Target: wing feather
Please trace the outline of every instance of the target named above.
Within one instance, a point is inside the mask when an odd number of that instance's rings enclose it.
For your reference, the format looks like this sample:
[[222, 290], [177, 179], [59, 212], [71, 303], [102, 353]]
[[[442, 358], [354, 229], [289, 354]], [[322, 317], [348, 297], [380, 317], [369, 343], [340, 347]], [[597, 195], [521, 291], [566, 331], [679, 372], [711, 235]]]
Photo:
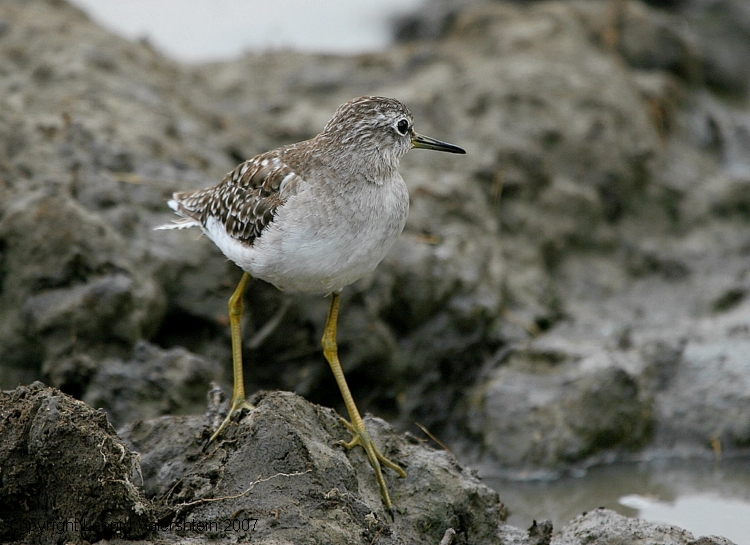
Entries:
[[197, 191], [176, 193], [173, 196], [178, 214], [196, 221], [206, 227], [209, 216], [218, 219], [225, 227], [229, 235], [247, 244], [252, 244], [273, 221], [276, 211], [296, 190], [304, 180], [278, 156], [277, 152], [272, 151], [246, 161], [227, 174], [223, 180], [215, 186]]

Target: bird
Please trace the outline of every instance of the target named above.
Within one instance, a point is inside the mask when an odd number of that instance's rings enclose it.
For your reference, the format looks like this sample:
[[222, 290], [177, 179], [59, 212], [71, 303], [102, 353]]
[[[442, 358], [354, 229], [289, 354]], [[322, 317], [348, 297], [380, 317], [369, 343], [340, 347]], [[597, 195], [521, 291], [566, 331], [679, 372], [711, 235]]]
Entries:
[[179, 229], [197, 227], [233, 262], [244, 272], [228, 303], [233, 363], [233, 391], [228, 414], [208, 442], [216, 441], [236, 412], [255, 408], [246, 401], [242, 366], [241, 321], [245, 288], [251, 277], [261, 279], [284, 291], [319, 294], [331, 297], [322, 340], [323, 353], [332, 370], [350, 419], [340, 419], [352, 436], [350, 441], [340, 443], [348, 450], [358, 445], [364, 449], [375, 474], [385, 508], [393, 518], [392, 502], [382, 473], [381, 464], [406, 478], [406, 471], [383, 455], [373, 444], [348, 387], [339, 361], [336, 340], [340, 296], [343, 289], [375, 269], [384, 258], [405, 227], [409, 205], [407, 186], [398, 171], [400, 160], [412, 147], [458, 154], [466, 154], [463, 148], [415, 132], [413, 116], [406, 106], [396, 99], [376, 96], [361, 96], [339, 106], [320, 134], [308, 140], [283, 146], [244, 161], [214, 186], [193, 191], [176, 192], [167, 204], [180, 218], [156, 229]]

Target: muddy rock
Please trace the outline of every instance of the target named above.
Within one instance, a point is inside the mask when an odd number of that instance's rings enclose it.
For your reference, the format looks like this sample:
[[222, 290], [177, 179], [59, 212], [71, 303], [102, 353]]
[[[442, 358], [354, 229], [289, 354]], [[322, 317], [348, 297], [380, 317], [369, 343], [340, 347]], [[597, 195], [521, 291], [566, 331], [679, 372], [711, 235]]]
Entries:
[[733, 545], [730, 540], [717, 536], [704, 536], [697, 539], [689, 532], [673, 526], [654, 523], [626, 517], [604, 508], [581, 514], [558, 531], [552, 533], [548, 522], [535, 523], [526, 531], [507, 525], [501, 525], [498, 536], [502, 545], [583, 545], [591, 543], [604, 544], [615, 543], [619, 545]]
[[[739, 371], [732, 356], [747, 339], [747, 222], [743, 193], [748, 171], [744, 139], [746, 108], [736, 109], [693, 85], [701, 81], [691, 69], [700, 62], [679, 14], [658, 12], [638, 2], [617, 2], [618, 13], [599, 2], [551, 3], [517, 6], [477, 3], [455, 13], [442, 39], [475, 44], [475, 57], [495, 55], [497, 74], [473, 128], [479, 131], [490, 118], [497, 124], [520, 119], [487, 139], [496, 150], [509, 150], [508, 143], [524, 142], [516, 153], [502, 153], [478, 180], [504, 182], [498, 214], [502, 229], [504, 302], [510, 311], [497, 319], [495, 333], [504, 342], [476, 369], [466, 396], [454, 405], [453, 421], [483, 447], [476, 456], [499, 454], [505, 464], [491, 464], [493, 471], [512, 470], [529, 462], [538, 468], [616, 458], [647, 445], [711, 456], [711, 443], [737, 454], [744, 452], [746, 421], [739, 415], [723, 409], [731, 398], [744, 407], [741, 382], [729, 378]], [[595, 139], [609, 149], [595, 167], [586, 159], [586, 135], [574, 132], [584, 118], [603, 130]], [[711, 344], [712, 332], [720, 337], [713, 355], [683, 357], [682, 348], [691, 340]], [[567, 375], [572, 367], [598, 361], [590, 375]], [[526, 32], [533, 37], [534, 62], [525, 63]], [[526, 111], [508, 99], [514, 97], [536, 98]], [[648, 351], [657, 344], [668, 348], [662, 357], [651, 358]], [[624, 63], [609, 64], [620, 55], [638, 71], [624, 69]], [[587, 406], [596, 412], [596, 418], [588, 418], [576, 409]], [[594, 427], [578, 426], [570, 420], [577, 414]], [[544, 138], [543, 128], [554, 128], [560, 139]], [[551, 63], [536, 81], [533, 67]], [[504, 72], [515, 62], [523, 63], [524, 71]], [[602, 392], [607, 392], [604, 412], [598, 412]], [[708, 361], [727, 361], [720, 372]], [[695, 398], [697, 410], [679, 400]], [[603, 107], [587, 118], [590, 104]], [[664, 57], [644, 58], [647, 49]], [[530, 447], [544, 442], [541, 453]], [[483, 87], [472, 78], [472, 90]], [[504, 94], [517, 83], [516, 94]], [[576, 73], [575, 84], [565, 78]]]
[[31, 193], [8, 204], [0, 222], [0, 244], [3, 248], [0, 298], [0, 360], [18, 376], [43, 367], [58, 387], [66, 388], [70, 379], [74, 391], [80, 392], [81, 377], [71, 377], [56, 368], [56, 363], [74, 354], [117, 352], [120, 347], [126, 348], [152, 333], [163, 311], [165, 300], [161, 288], [139, 270], [128, 254], [126, 243], [108, 224], [63, 193], [51, 189]]
[[133, 349], [132, 357], [127, 360], [103, 361], [93, 376], [83, 400], [93, 407], [104, 409], [113, 425], [118, 427], [128, 422], [169, 414], [200, 413], [205, 405], [206, 392], [211, 381], [224, 382], [222, 368], [181, 348], [165, 350], [141, 340]]
[[733, 545], [733, 542], [723, 537], [719, 536], [704, 536], [690, 543], [689, 545]]
[[[659, 399], [658, 410], [660, 445], [673, 447], [695, 445], [731, 452], [747, 448], [750, 443], [749, 393], [748, 376], [750, 342], [744, 339], [726, 339], [713, 341], [708, 339], [702, 342], [689, 341], [682, 352], [678, 370]], [[733, 377], [728, 382], [724, 377]]]
[[2, 476], [0, 494], [0, 538], [4, 541], [21, 541], [43, 543], [94, 541], [115, 537], [133, 539], [146, 537], [152, 517], [152, 503], [145, 498], [132, 479], [138, 468], [138, 457], [125, 446], [107, 420], [106, 415], [58, 391], [36, 382], [31, 385], [0, 394], [0, 471]]
[[697, 545], [697, 543], [732, 543], [724, 538], [703, 537], [696, 541], [691, 533], [673, 526], [655, 524], [636, 519], [628, 518], [606, 509], [599, 509], [578, 516], [557, 535], [552, 540], [552, 545], [582, 545], [586, 543], [617, 543], [625, 545]]
[[550, 521], [542, 521], [538, 523], [535, 519], [531, 526], [525, 532], [518, 528], [504, 524], [498, 529], [498, 536], [502, 545], [550, 545], [553, 532], [553, 528]]
[[651, 399], [640, 389], [637, 379], [607, 353], [601, 353], [575, 361], [555, 361], [559, 354], [530, 351], [509, 357], [508, 363], [494, 372], [491, 378], [473, 394], [474, 403], [470, 408], [472, 431], [483, 440], [480, 463], [485, 472], [492, 472], [492, 468], [505, 467], [541, 468], [552, 470], [565, 468], [594, 454], [620, 449], [633, 450], [645, 444], [650, 437], [652, 425], [650, 414]]
[[184, 520], [219, 522], [219, 526], [210, 532], [216, 539], [243, 538], [262, 543], [278, 540], [296, 542], [314, 539], [331, 543], [437, 543], [449, 527], [457, 532], [455, 543], [490, 542], [506, 514], [497, 494], [479, 482], [468, 469], [461, 467], [449, 453], [428, 448], [409, 436], [400, 436], [382, 420], [369, 417], [364, 420], [384, 454], [404, 466], [408, 476], [401, 480], [387, 469], [385, 474], [395, 507], [395, 518], [392, 522], [385, 511], [367, 457], [357, 449], [347, 452], [336, 443], [348, 438], [334, 411], [310, 404], [294, 394], [279, 392], [255, 397], [256, 408], [228, 428], [221, 439], [202, 453], [201, 446], [210, 434], [206, 417], [164, 417], [127, 426], [122, 433], [130, 447], [140, 451], [146, 490], [161, 499], [160, 521], [175, 525]]
[[[179, 184], [208, 185], [207, 180], [219, 177], [233, 165], [223, 152], [195, 140], [196, 134], [210, 134], [211, 118], [174, 99], [176, 65], [143, 44], [132, 43], [105, 32], [66, 2], [5, 2], [0, 8], [0, 15], [8, 24], [0, 42], [2, 71], [13, 76], [2, 79], [0, 129], [3, 176], [0, 185], [0, 218], [3, 234], [0, 244], [0, 355], [0, 383], [4, 388], [41, 379], [81, 398], [102, 360], [127, 361], [136, 342], [158, 335], [166, 311], [172, 331], [185, 329], [179, 296], [188, 292], [198, 296], [190, 300], [192, 330], [186, 337], [202, 343], [207, 334], [221, 337], [218, 322], [226, 312], [226, 298], [219, 288], [232, 276], [224, 258], [196, 247], [189, 251], [168, 237], [152, 238], [154, 226], [169, 220], [163, 203]], [[196, 263], [203, 265], [197, 274], [204, 284], [196, 289]], [[40, 42], [29, 41], [29, 36], [45, 36]], [[207, 175], [199, 169], [216, 169]]]
[[750, 87], [750, 61], [738, 51], [750, 45], [750, 9], [747, 3], [740, 0], [723, 0], [716, 2], [705, 0], [699, 0], [690, 3], [684, 11], [692, 30], [695, 34], [706, 83], [721, 92], [735, 94], [739, 96], [745, 95]]
[[[617, 52], [633, 67], [668, 71], [692, 83], [705, 84], [723, 93], [745, 95], [750, 81], [750, 66], [746, 57], [740, 53], [750, 38], [750, 10], [743, 0], [651, 0], [645, 2], [630, 0], [609, 4], [595, 0], [574, 0], [571, 4], [584, 19], [590, 32], [607, 47]], [[461, 15], [467, 11], [467, 7], [484, 2], [435, 0], [416, 12], [400, 17], [394, 25], [394, 36], [398, 41], [411, 42], [422, 40], [445, 40], [461, 21]], [[536, 2], [514, 2], [528, 4]]]

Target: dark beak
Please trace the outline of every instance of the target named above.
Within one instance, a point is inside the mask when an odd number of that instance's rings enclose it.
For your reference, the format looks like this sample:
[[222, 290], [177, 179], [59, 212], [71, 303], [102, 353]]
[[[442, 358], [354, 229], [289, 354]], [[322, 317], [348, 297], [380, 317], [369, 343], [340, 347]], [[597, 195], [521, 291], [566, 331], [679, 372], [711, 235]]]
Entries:
[[460, 154], [467, 154], [464, 149], [449, 143], [444, 142], [416, 133], [414, 133], [412, 137], [412, 147], [446, 152]]

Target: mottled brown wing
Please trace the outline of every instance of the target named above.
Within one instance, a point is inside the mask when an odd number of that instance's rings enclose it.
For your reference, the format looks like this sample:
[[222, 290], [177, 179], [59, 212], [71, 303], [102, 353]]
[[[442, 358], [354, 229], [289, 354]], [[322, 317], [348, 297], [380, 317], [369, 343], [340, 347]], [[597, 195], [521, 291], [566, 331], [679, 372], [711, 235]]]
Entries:
[[272, 151], [246, 161], [227, 174], [223, 180], [215, 186], [194, 192], [178, 193], [174, 195], [182, 213], [206, 226], [209, 216], [218, 219], [225, 227], [229, 235], [250, 245], [274, 219], [275, 211], [295, 190], [303, 180]]

